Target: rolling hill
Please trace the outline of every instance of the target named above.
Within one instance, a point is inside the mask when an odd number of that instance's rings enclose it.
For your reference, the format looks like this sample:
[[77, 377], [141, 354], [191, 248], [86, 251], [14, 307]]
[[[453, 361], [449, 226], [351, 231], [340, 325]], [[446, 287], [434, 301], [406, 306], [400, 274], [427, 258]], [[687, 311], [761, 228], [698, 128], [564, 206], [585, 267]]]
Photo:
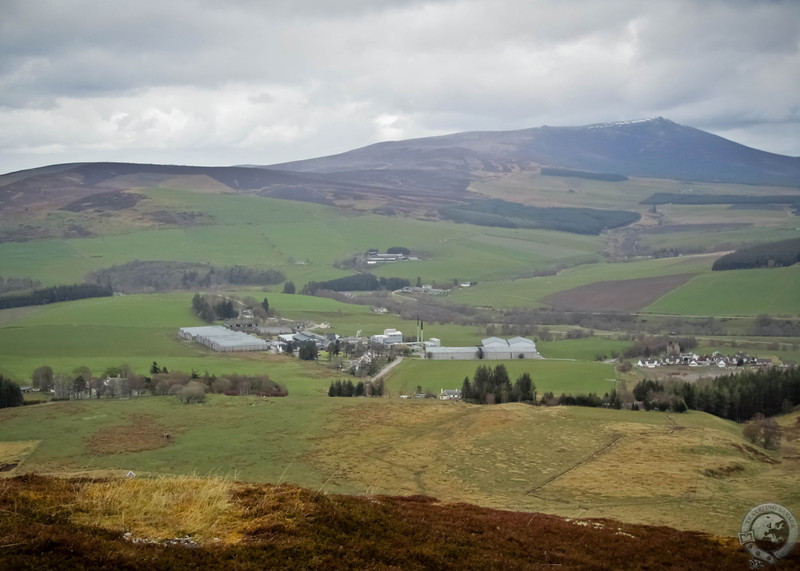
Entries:
[[369, 210], [383, 214], [412, 213], [436, 217], [436, 208], [475, 199], [468, 189], [472, 182], [516, 172], [538, 172], [543, 168], [565, 175], [586, 176], [586, 171], [611, 180], [629, 176], [758, 185], [800, 186], [800, 159], [763, 152], [663, 118], [648, 120], [598, 124], [579, 127], [544, 127], [502, 132], [469, 132], [443, 136], [375, 144], [337, 155], [269, 166], [208, 167], [119, 163], [80, 163], [49, 166], [0, 176], [0, 211], [3, 215], [49, 209], [102, 208], [107, 207], [85, 199], [98, 193], [115, 202], [116, 193], [135, 188], [170, 185], [177, 177], [190, 186], [212, 186], [218, 191], [238, 192]]

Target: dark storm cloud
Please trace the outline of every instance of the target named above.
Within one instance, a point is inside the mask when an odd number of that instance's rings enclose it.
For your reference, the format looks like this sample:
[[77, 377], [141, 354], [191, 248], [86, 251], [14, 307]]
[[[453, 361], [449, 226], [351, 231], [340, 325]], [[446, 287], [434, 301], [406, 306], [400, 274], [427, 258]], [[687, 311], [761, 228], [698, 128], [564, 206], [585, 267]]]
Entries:
[[656, 2], [625, 0], [559, 2], [511, 0], [496, 1], [376, 2], [370, 0], [285, 2], [186, 0], [127, 2], [34, 0], [5, 2], [0, 19], [0, 156], [6, 157], [0, 171], [65, 160], [118, 159], [212, 164], [267, 163], [338, 152], [387, 138], [401, 138], [475, 129], [514, 129], [544, 124], [565, 125], [660, 115], [775, 152], [800, 155], [800, 138], [796, 128], [800, 115], [800, 3], [715, 0]]

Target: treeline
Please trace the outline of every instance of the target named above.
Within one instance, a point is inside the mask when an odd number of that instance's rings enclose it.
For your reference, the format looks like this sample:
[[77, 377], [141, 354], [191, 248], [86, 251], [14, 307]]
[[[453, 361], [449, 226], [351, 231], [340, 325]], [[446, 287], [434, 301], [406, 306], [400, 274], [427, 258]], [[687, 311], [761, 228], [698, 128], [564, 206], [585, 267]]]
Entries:
[[34, 289], [40, 287], [41, 283], [37, 280], [33, 280], [29, 278], [15, 277], [10, 277], [4, 278], [0, 275], [0, 295], [8, 293]]
[[512, 228], [541, 228], [581, 234], [598, 234], [607, 229], [626, 226], [640, 219], [640, 215], [634, 212], [615, 210], [603, 210], [587, 208], [552, 207], [541, 207], [527, 206], [498, 199], [491, 199], [472, 202], [462, 206], [447, 207], [440, 209], [441, 215], [455, 222], [467, 223], [488, 226]]
[[712, 271], [718, 271], [740, 269], [784, 267], [800, 262], [800, 238], [779, 241], [762, 244], [740, 249], [734, 252], [722, 256], [712, 263]]
[[554, 168], [543, 167], [541, 169], [541, 174], [551, 176], [573, 177], [594, 180], [615, 182], [628, 180], [628, 177], [623, 175], [611, 173], [603, 173]]
[[462, 400], [478, 404], [495, 404], [511, 402], [536, 402], [536, 388], [528, 372], [523, 373], [512, 384], [505, 366], [501, 363], [493, 369], [483, 365], [477, 367], [472, 379], [465, 378], [462, 385]]
[[409, 280], [400, 278], [393, 278], [377, 277], [369, 273], [363, 273], [321, 282], [312, 281], [307, 283], [300, 293], [307, 295], [313, 295], [322, 290], [339, 291], [375, 291], [384, 289], [393, 291], [410, 285]]
[[751, 370], [717, 377], [703, 384], [699, 383], [695, 390], [694, 400], [686, 403], [691, 407], [724, 418], [738, 422], [743, 422], [761, 414], [768, 417], [787, 412], [800, 403], [800, 366], [785, 369], [773, 367], [761, 370]]
[[339, 380], [333, 381], [330, 386], [328, 392], [328, 397], [351, 397], [370, 396], [379, 397], [384, 395], [384, 384], [382, 379], [366, 382], [360, 381], [354, 384], [351, 380]]
[[719, 204], [742, 205], [750, 204], [754, 205], [783, 204], [792, 206], [796, 208], [800, 207], [800, 196], [774, 195], [759, 196], [755, 195], [699, 194], [686, 194], [658, 192], [639, 202], [643, 204], [651, 204], [702, 205]]
[[219, 319], [230, 319], [238, 317], [238, 312], [235, 308], [232, 300], [228, 299], [224, 299], [215, 303], [210, 302], [206, 297], [196, 293], [192, 300], [192, 308], [196, 315], [207, 323], [211, 323]]
[[800, 337], [800, 321], [788, 319], [777, 319], [764, 314], [756, 316], [753, 325], [747, 329], [747, 335], [774, 337]]
[[231, 374], [220, 376], [206, 374], [202, 376], [193, 371], [188, 374], [181, 371], [153, 374], [150, 383], [154, 395], [160, 396], [175, 395], [180, 397], [180, 393], [188, 386], [201, 386], [204, 394], [223, 394], [229, 396], [249, 396], [280, 397], [289, 396], [286, 387], [274, 381], [268, 375], [258, 375], [252, 376], [236, 374]]
[[0, 309], [46, 304], [90, 298], [112, 296], [113, 292], [110, 287], [96, 284], [74, 284], [72, 285], [61, 285], [33, 290], [30, 294], [11, 295], [0, 298]]
[[622, 401], [615, 389], [601, 397], [595, 393], [582, 394], [576, 395], [568, 395], [563, 393], [557, 398], [552, 391], [542, 394], [541, 404], [548, 406], [572, 406], [599, 407], [619, 409], [622, 407]]
[[688, 351], [697, 347], [698, 343], [695, 337], [675, 337], [639, 335], [634, 340], [632, 345], [624, 350], [622, 354], [623, 358], [628, 358], [643, 357], [647, 358], [664, 354], [675, 355]]
[[203, 288], [226, 285], [271, 285], [285, 281], [285, 275], [276, 269], [259, 269], [242, 266], [218, 267], [195, 263], [158, 261], [134, 261], [128, 263], [96, 271], [87, 276], [87, 280], [96, 283], [111, 286], [115, 291], [129, 293], [146, 293]]
[[127, 364], [106, 369], [101, 375], [95, 376], [87, 366], [80, 366], [70, 372], [54, 372], [50, 366], [41, 366], [34, 370], [31, 378], [34, 389], [44, 392], [52, 392], [56, 400], [74, 400], [141, 396], [149, 393], [156, 396], [176, 396], [184, 402], [202, 402], [208, 393], [242, 396], [253, 395], [273, 397], [288, 396], [287, 388], [264, 375], [251, 376], [235, 374], [221, 376], [205, 374], [201, 376], [194, 370], [189, 373], [172, 371], [154, 361], [149, 370], [149, 376], [135, 374]]

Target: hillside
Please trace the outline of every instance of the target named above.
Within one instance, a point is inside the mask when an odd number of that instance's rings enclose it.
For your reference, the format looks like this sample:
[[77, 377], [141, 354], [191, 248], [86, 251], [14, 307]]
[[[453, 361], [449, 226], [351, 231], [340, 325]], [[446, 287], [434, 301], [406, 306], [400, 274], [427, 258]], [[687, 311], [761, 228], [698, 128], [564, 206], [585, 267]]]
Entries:
[[800, 187], [800, 158], [770, 154], [661, 118], [649, 120], [573, 127], [546, 127], [503, 132], [472, 132], [395, 142], [384, 142], [332, 156], [263, 167], [207, 167], [118, 163], [80, 163], [49, 166], [0, 176], [0, 212], [5, 216], [20, 215], [28, 219], [33, 213], [58, 210], [79, 211], [86, 210], [117, 211], [133, 207], [139, 198], [122, 192], [157, 186], [219, 192], [233, 192], [312, 202], [387, 214], [406, 213], [437, 218], [437, 208], [472, 201], [477, 197], [467, 189], [477, 181], [502, 178], [519, 172], [556, 173], [569, 178], [569, 171], [581, 171], [574, 176], [587, 177], [586, 171], [600, 174], [602, 180], [616, 181], [634, 177]]
[[[426, 496], [395, 497], [387, 496], [360, 497], [323, 494], [294, 486], [251, 485], [239, 482], [190, 478], [80, 480], [31, 476], [2, 481], [0, 500], [0, 567], [19, 569], [64, 568], [121, 569], [135, 568], [166, 569], [224, 568], [229, 569], [488, 569], [527, 569], [542, 566], [606, 569], [648, 568], [723, 569], [747, 568], [747, 555], [734, 540], [659, 527], [624, 524], [610, 520], [570, 520], [547, 515], [493, 510], [462, 504], [442, 504]], [[182, 506], [183, 510], [164, 511], [162, 504]]]
[[576, 127], [544, 127], [504, 132], [473, 132], [404, 141], [380, 143], [338, 155], [276, 165], [269, 167], [301, 172], [334, 173], [365, 171], [389, 171], [412, 168], [425, 171], [445, 170], [476, 172], [506, 172], [516, 168], [530, 169], [539, 166], [553, 166], [579, 170], [630, 176], [714, 182], [798, 186], [800, 182], [800, 158], [777, 155], [750, 148], [711, 134], [661, 118], [648, 120], [598, 124]]

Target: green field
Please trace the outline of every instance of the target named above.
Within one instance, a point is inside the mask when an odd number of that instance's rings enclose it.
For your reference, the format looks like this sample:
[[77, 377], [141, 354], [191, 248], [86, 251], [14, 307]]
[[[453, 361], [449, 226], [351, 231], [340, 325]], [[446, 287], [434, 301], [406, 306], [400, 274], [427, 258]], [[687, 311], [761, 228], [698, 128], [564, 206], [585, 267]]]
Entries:
[[460, 389], [465, 377], [473, 377], [476, 367], [483, 365], [492, 368], [501, 363], [506, 367], [512, 382], [526, 371], [530, 374], [539, 394], [547, 392], [574, 394], [585, 394], [591, 392], [603, 394], [615, 388], [616, 378], [613, 366], [594, 362], [559, 360], [447, 361], [412, 359], [404, 361], [397, 369], [390, 372], [386, 378], [386, 388], [391, 395], [408, 394], [414, 393], [418, 384], [425, 391], [438, 395], [441, 389]]
[[647, 308], [646, 312], [684, 315], [708, 315], [725, 316], [771, 314], [800, 315], [800, 266], [796, 265], [786, 268], [718, 271], [698, 275], [689, 282], [666, 295]]
[[119, 234], [112, 232], [97, 237], [0, 244], [3, 275], [29, 277], [50, 284], [80, 282], [88, 272], [134, 260], [153, 260], [203, 262], [218, 265], [239, 265], [279, 268], [300, 287], [310, 280], [321, 281], [353, 273], [331, 267], [334, 263], [373, 248], [381, 249], [401, 245], [424, 255], [422, 261], [375, 267], [375, 274], [449, 283], [454, 279], [473, 281], [513, 276], [560, 261], [577, 261], [596, 256], [603, 246], [600, 238], [542, 231], [492, 228], [354, 213], [309, 203], [236, 195], [206, 194], [180, 190], [150, 189], [145, 194], [158, 206], [202, 213], [214, 223], [177, 228], [147, 229]]

